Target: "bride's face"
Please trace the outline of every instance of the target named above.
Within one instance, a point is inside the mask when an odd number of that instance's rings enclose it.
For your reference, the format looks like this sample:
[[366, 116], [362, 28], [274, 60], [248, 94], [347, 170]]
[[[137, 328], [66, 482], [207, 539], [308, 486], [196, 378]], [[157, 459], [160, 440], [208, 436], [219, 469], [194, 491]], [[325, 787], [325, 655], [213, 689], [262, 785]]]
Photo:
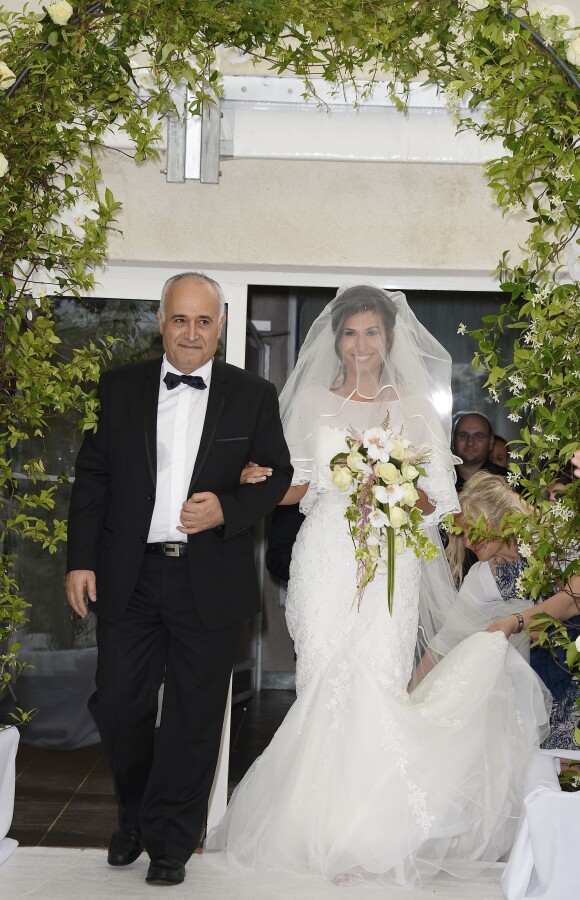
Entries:
[[338, 344], [340, 355], [346, 369], [346, 373], [356, 379], [358, 374], [370, 374], [379, 379], [386, 353], [387, 337], [385, 326], [382, 318], [378, 312], [368, 310], [353, 315], [346, 318]]

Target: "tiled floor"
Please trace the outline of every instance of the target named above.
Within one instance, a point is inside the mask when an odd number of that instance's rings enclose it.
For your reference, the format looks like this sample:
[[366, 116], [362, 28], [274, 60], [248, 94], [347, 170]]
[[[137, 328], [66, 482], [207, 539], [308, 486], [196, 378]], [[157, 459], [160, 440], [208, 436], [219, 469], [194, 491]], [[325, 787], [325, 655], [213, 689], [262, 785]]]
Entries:
[[[16, 800], [12, 827], [8, 835], [24, 846], [105, 848], [116, 825], [116, 806], [109, 769], [100, 744], [73, 751], [43, 750], [28, 746], [21, 741], [17, 756]], [[246, 706], [234, 707], [232, 717], [230, 760], [230, 793], [243, 776], [253, 761], [265, 748], [294, 700], [293, 691], [263, 691]]]

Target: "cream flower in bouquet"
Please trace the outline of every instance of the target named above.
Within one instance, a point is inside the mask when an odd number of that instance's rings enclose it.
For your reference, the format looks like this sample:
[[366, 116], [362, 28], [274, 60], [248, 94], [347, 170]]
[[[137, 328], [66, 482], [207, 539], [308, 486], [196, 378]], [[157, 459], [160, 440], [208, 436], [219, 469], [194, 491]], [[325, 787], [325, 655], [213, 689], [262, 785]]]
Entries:
[[342, 491], [351, 491], [349, 504], [345, 512], [354, 545], [357, 564], [357, 588], [356, 601], [359, 608], [367, 584], [379, 573], [387, 576], [387, 600], [389, 610], [392, 614], [395, 570], [395, 555], [411, 548], [417, 556], [432, 559], [438, 555], [438, 549], [425, 535], [422, 528], [422, 513], [415, 505], [419, 497], [416, 485], [418, 478], [426, 473], [422, 465], [428, 462], [429, 454], [425, 448], [416, 448], [400, 434], [392, 431], [385, 424], [360, 433], [352, 428], [346, 439], [347, 450], [336, 454], [330, 462], [333, 484]]

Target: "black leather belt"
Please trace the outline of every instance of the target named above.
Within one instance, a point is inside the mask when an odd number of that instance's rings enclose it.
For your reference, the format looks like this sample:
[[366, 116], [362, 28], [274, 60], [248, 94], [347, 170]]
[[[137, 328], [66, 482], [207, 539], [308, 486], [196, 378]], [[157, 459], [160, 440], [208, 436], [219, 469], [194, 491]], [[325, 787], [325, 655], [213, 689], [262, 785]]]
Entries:
[[166, 542], [150, 543], [146, 544], [146, 552], [167, 557], [183, 557], [187, 556], [187, 542], [177, 541], [175, 542]]

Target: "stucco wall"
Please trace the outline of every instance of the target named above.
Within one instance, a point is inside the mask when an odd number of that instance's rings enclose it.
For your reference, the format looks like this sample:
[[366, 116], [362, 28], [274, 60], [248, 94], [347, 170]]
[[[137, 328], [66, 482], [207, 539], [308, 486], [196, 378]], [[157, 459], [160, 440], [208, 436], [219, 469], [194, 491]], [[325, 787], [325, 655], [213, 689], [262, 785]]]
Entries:
[[193, 262], [205, 265], [336, 267], [431, 269], [486, 271], [493, 269], [503, 249], [514, 248], [525, 238], [528, 226], [520, 215], [503, 218], [492, 202], [480, 166], [383, 163], [296, 162], [272, 160], [224, 160], [219, 186], [196, 183], [168, 184], [160, 171], [164, 164], [151, 163], [138, 167], [118, 153], [108, 153], [103, 161], [104, 180], [124, 206], [119, 222], [123, 235], [113, 235], [110, 244], [110, 261]]

